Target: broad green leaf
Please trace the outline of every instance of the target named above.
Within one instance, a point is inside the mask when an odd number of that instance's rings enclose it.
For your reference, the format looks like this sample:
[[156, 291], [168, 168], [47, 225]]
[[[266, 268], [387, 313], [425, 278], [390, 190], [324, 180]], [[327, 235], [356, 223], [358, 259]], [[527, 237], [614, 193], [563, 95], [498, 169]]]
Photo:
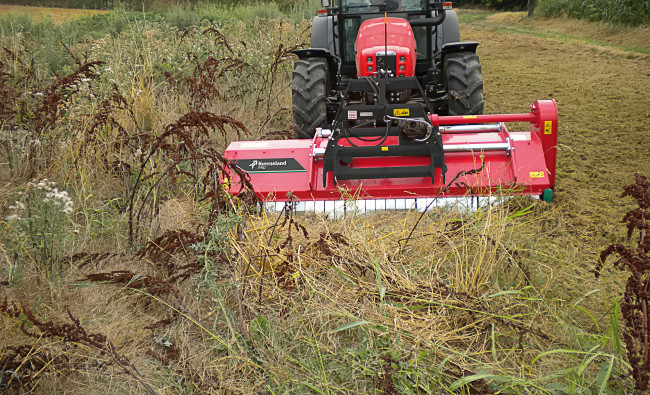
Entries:
[[614, 361], [614, 356], [607, 360], [602, 363], [598, 374], [596, 383], [599, 393], [598, 391], [598, 395], [605, 394], [608, 386], [609, 379], [611, 375]]
[[487, 298], [492, 298], [505, 295], [517, 294], [521, 294], [524, 293], [520, 290], [509, 290], [505, 291], [501, 291], [487, 296]]
[[335, 267], [331, 266], [327, 266], [330, 268], [334, 270], [342, 277], [349, 282], [354, 285], [356, 285], [358, 284], [354, 281], [347, 275], [339, 269]]
[[506, 219], [513, 219], [517, 217], [523, 216], [531, 213], [531, 210], [534, 205], [531, 205], [514, 213], [508, 216]]
[[508, 376], [501, 375], [497, 375], [486, 373], [482, 374], [476, 374], [461, 378], [453, 383], [449, 388], [449, 390], [455, 390], [461, 387], [470, 383], [478, 380], [485, 379], [491, 380], [499, 382], [507, 382], [512, 381], [512, 377]]
[[346, 324], [338, 328], [331, 331], [329, 332], [332, 333], [336, 333], [362, 325], [370, 324], [372, 322], [365, 320], [362, 320], [358, 321]]

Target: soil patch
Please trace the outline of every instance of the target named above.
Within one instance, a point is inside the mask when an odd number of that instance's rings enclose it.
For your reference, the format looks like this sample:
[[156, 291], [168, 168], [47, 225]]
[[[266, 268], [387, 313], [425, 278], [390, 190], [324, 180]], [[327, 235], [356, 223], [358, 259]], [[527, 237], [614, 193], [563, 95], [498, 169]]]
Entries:
[[[650, 57], [642, 55], [630, 56], [627, 52], [593, 44], [584, 44], [491, 29], [489, 25], [466, 24], [461, 27], [462, 39], [478, 41], [484, 79], [485, 113], [525, 112], [536, 99], [554, 98], [559, 104], [559, 130], [558, 178], [556, 192], [557, 202], [565, 205], [574, 227], [593, 243], [603, 241], [602, 237], [610, 238], [613, 232], [619, 233], [620, 219], [627, 208], [621, 206], [620, 194], [623, 186], [632, 183], [634, 172], [650, 175], [650, 94]], [[556, 25], [553, 21], [516, 21], [507, 15], [493, 18], [505, 18], [510, 27], [520, 24], [547, 24], [550, 28]], [[557, 18], [557, 31], [561, 31], [566, 25], [566, 21]], [[641, 37], [646, 31], [641, 29]]]

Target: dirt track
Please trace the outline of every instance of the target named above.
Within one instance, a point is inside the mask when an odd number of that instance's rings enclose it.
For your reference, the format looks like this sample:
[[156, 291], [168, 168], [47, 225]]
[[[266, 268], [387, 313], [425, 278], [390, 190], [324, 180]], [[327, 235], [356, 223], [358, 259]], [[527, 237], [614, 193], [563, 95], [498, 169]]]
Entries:
[[[601, 45], [538, 37], [534, 35], [506, 32], [489, 18], [485, 21], [461, 26], [462, 39], [478, 41], [483, 70], [486, 113], [505, 112], [526, 112], [535, 99], [554, 98], [558, 103], [560, 120], [559, 127], [558, 182], [556, 190], [556, 201], [566, 207], [567, 212], [573, 219], [574, 230], [596, 243], [601, 236], [611, 237], [611, 231], [621, 235], [619, 220], [626, 209], [619, 198], [623, 186], [633, 183], [633, 174], [637, 172], [650, 177], [650, 56]], [[646, 36], [647, 30], [639, 30], [637, 35]], [[557, 28], [561, 30], [563, 21], [557, 19]], [[544, 29], [550, 29], [546, 20]]]

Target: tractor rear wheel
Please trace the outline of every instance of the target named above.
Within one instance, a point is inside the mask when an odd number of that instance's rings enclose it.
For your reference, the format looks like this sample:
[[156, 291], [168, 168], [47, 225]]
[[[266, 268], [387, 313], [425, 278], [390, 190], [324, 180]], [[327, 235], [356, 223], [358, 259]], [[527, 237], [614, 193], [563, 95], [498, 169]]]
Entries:
[[446, 54], [444, 58], [443, 69], [443, 77], [445, 78], [447, 93], [449, 97], [448, 108], [448, 115], [478, 115], [483, 113], [484, 104], [483, 97], [483, 83], [478, 54], [471, 52], [456, 52]]
[[323, 58], [309, 58], [296, 61], [294, 65], [292, 84], [292, 92], [294, 127], [294, 133], [296, 138], [313, 138], [316, 128], [321, 127], [327, 127], [327, 103], [328, 81], [328, 66], [327, 61]]

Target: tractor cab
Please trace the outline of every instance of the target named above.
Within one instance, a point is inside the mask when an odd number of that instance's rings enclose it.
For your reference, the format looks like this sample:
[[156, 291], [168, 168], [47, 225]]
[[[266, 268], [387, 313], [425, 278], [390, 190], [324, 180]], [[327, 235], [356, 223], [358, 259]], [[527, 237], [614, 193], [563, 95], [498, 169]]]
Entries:
[[[451, 4], [434, 0], [321, 0], [324, 9], [312, 20], [311, 48], [293, 51], [300, 58], [294, 65], [292, 92], [295, 135], [300, 138], [312, 138], [317, 127], [335, 127], [336, 118], [344, 106], [352, 104], [373, 105], [380, 102], [379, 79], [388, 79], [382, 86], [387, 87], [386, 100], [390, 103], [419, 104], [425, 114], [432, 113], [443, 115], [475, 115], [483, 112], [482, 79], [475, 42], [461, 42], [457, 14], [451, 10]], [[408, 78], [414, 81], [389, 81], [394, 78]], [[357, 84], [357, 79], [365, 79], [366, 83]]]
[[[375, 0], [364, 2], [356, 0], [341, 0], [340, 9], [333, 8], [333, 14], [337, 16], [337, 24], [339, 29], [338, 36], [342, 38], [339, 43], [338, 48], [342, 62], [342, 75], [349, 75], [353, 73], [351, 63], [355, 62], [355, 57], [357, 50], [356, 44], [360, 27], [365, 21], [374, 20], [383, 23], [385, 17], [404, 19], [409, 24], [415, 40], [417, 57], [422, 71], [427, 69], [434, 53], [440, 52], [440, 48], [436, 48], [436, 43], [431, 39], [435, 37], [435, 28], [431, 26], [422, 26], [417, 24], [427, 19], [438, 15], [438, 11], [425, 0]], [[396, 25], [388, 34], [400, 34], [404, 28]]]

